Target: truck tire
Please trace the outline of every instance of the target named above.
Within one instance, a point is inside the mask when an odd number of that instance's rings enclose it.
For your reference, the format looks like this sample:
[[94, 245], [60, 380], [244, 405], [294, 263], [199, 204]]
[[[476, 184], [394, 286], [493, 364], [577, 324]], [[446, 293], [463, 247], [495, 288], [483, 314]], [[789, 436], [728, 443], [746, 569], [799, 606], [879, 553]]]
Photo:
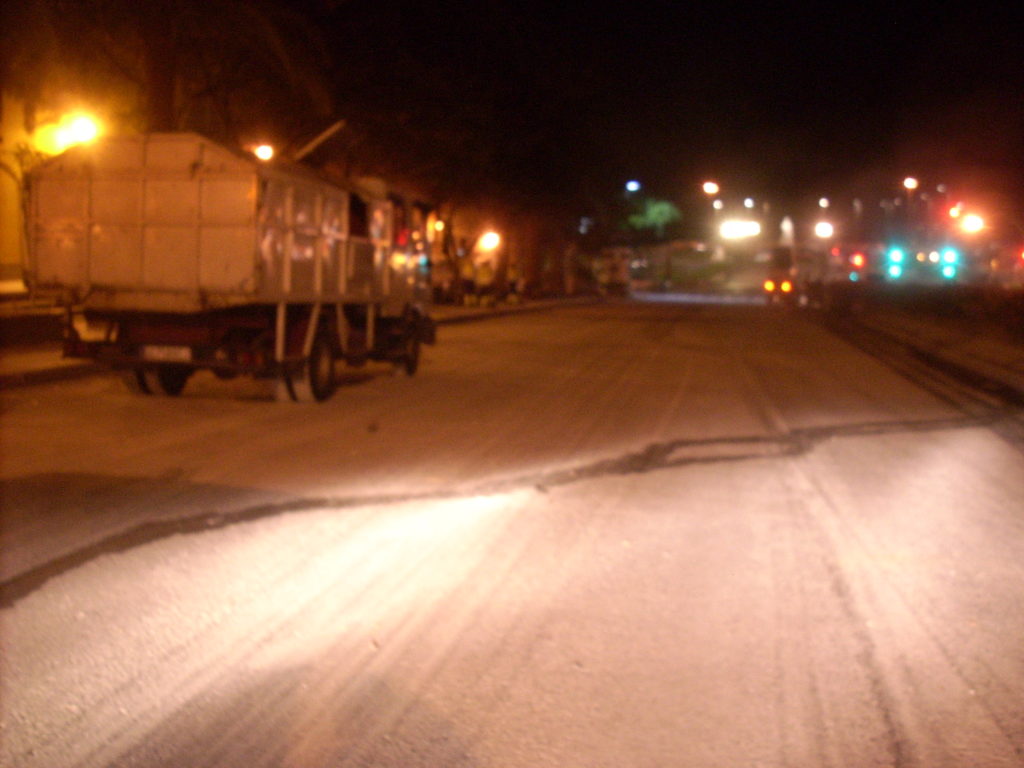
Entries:
[[330, 342], [325, 333], [319, 332], [314, 339], [309, 358], [303, 362], [300, 370], [287, 376], [287, 386], [293, 400], [301, 402], [321, 402], [330, 398], [336, 388], [334, 353]]
[[156, 372], [156, 377], [161, 390], [165, 395], [172, 396], [179, 396], [183, 391], [188, 380], [191, 376], [193, 371], [190, 367], [182, 365], [165, 365], [158, 368]]
[[397, 356], [394, 360], [394, 364], [402, 369], [410, 377], [415, 375], [419, 366], [421, 350], [420, 327], [420, 315], [413, 310], [407, 310], [403, 317], [401, 325], [401, 341]]
[[406, 374], [411, 377], [415, 375], [418, 369], [420, 358], [420, 340], [418, 335], [414, 329], [408, 336], [405, 341], [405, 346], [402, 356], [402, 367]]
[[151, 395], [155, 393], [158, 386], [158, 382], [153, 371], [139, 367], [121, 371], [122, 378], [130, 392], [136, 394], [147, 395]]
[[189, 367], [181, 365], [164, 365], [154, 370], [148, 368], [136, 367], [122, 372], [122, 377], [130, 391], [136, 394], [153, 395], [159, 392], [169, 396], [177, 396], [182, 393], [188, 380], [194, 371]]

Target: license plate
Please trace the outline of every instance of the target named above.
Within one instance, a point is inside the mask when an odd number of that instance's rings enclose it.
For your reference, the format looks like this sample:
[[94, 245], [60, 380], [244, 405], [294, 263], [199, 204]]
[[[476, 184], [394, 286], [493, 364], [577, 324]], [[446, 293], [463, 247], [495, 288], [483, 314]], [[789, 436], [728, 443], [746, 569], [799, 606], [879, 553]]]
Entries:
[[143, 359], [158, 362], [174, 362], [183, 363], [192, 361], [192, 350], [189, 346], [144, 345], [141, 350]]

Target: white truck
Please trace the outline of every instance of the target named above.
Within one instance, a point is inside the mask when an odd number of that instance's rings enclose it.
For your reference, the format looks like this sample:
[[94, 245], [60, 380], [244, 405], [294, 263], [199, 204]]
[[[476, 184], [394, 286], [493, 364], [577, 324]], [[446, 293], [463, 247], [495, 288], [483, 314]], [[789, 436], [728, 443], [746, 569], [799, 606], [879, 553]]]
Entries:
[[26, 278], [34, 291], [53, 293], [66, 311], [64, 355], [97, 359], [123, 371], [131, 388], [142, 393], [180, 394], [193, 372], [205, 368], [226, 379], [241, 374], [276, 380], [278, 398], [322, 401], [334, 393], [336, 360], [357, 366], [370, 359], [394, 362], [412, 376], [418, 365], [421, 343], [434, 343], [435, 327], [429, 315], [430, 269], [426, 226], [403, 200], [377, 185], [338, 185], [296, 164], [264, 162], [190, 132], [113, 137], [76, 147], [38, 166], [29, 176], [29, 256]]

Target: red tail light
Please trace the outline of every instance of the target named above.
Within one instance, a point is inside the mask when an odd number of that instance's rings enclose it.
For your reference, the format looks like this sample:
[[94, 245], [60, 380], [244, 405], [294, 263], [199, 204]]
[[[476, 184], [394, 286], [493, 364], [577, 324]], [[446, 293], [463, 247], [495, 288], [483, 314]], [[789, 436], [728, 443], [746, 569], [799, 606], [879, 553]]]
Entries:
[[773, 280], [766, 280], [763, 285], [765, 292], [774, 292], [776, 286]]

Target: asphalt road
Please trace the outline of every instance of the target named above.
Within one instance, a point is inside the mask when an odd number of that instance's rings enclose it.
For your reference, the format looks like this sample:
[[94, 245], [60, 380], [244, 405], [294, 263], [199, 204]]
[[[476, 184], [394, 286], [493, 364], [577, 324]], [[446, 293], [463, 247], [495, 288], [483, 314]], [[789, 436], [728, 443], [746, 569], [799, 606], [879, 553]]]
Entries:
[[922, 385], [802, 316], [750, 306], [620, 304], [566, 309], [446, 327], [413, 380], [376, 366], [354, 374], [331, 401], [318, 405], [275, 403], [263, 384], [196, 376], [181, 399], [133, 396], [114, 377], [100, 376], [1, 392], [2, 510], [0, 581], [0, 766], [616, 766], [1024, 766], [1024, 453], [1006, 423], [1020, 424], [1020, 412], [959, 407], [956, 394]]

